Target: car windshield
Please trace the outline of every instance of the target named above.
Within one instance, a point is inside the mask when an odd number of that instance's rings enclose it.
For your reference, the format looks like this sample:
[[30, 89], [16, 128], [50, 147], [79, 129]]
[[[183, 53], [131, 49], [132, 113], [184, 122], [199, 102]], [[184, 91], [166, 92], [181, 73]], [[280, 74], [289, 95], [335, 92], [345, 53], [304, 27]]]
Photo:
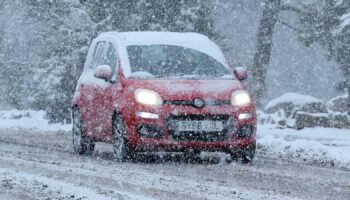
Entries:
[[133, 77], [164, 77], [195, 78], [233, 78], [232, 74], [228, 68], [213, 58], [208, 55], [193, 49], [178, 46], [168, 45], [133, 45], [127, 47], [132, 74], [130, 75]]

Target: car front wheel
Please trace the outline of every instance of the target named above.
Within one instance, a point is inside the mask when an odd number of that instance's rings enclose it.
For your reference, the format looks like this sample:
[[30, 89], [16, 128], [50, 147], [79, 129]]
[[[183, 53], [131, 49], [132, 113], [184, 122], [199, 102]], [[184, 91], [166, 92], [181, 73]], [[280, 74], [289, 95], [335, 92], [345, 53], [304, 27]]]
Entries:
[[80, 155], [90, 155], [93, 153], [95, 145], [93, 141], [89, 138], [84, 135], [82, 125], [81, 115], [79, 109], [75, 108], [73, 108], [72, 111], [73, 124], [72, 133], [72, 140], [74, 152]]
[[127, 160], [128, 159], [132, 158], [133, 155], [131, 149], [129, 148], [127, 139], [126, 134], [125, 126], [123, 121], [120, 115], [116, 115], [113, 122], [113, 133], [112, 140], [114, 152], [116, 160], [120, 161], [122, 162]]
[[242, 157], [242, 164], [248, 164], [252, 163], [255, 156], [256, 147], [255, 145], [250, 147], [249, 147], [243, 150]]
[[241, 160], [241, 163], [244, 164], [248, 164], [252, 163], [255, 156], [256, 146], [255, 144], [244, 149], [238, 150], [233, 150], [229, 151], [230, 157], [230, 159], [228, 161], [229, 163], [233, 161], [236, 161]]

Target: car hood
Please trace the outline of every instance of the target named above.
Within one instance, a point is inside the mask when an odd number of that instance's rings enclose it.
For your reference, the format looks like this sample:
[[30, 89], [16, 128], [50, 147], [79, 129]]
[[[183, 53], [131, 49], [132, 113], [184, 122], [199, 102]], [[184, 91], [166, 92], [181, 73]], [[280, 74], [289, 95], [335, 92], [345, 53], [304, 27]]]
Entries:
[[132, 79], [128, 79], [127, 84], [128, 89], [132, 92], [136, 89], [140, 88], [153, 90], [159, 93], [161, 97], [165, 100], [190, 100], [195, 98], [225, 100], [230, 99], [232, 92], [239, 90], [245, 89], [243, 85], [239, 81], [235, 80], [171, 80], [148, 80]]

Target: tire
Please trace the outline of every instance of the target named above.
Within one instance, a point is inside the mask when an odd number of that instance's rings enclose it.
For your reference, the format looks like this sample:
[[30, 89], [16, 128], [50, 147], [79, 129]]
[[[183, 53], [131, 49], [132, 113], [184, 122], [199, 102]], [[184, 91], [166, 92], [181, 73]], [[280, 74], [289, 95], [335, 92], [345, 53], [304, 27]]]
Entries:
[[226, 160], [226, 163], [231, 164], [229, 163], [236, 162], [237, 162], [239, 157], [239, 155], [233, 151], [227, 151], [230, 157]]
[[112, 141], [115, 158], [118, 161], [123, 162], [128, 160], [129, 159], [133, 158], [133, 152], [130, 148], [127, 140], [125, 126], [123, 121], [120, 115], [116, 115], [113, 121], [113, 128]]
[[250, 164], [252, 163], [255, 156], [256, 146], [255, 145], [248, 148], [243, 150], [242, 157], [242, 164]]
[[79, 109], [75, 108], [73, 108], [72, 111], [72, 119], [73, 123], [72, 134], [72, 140], [74, 152], [80, 155], [91, 155], [94, 151], [95, 144], [91, 139], [84, 135], [82, 125], [81, 115]]
[[185, 150], [182, 157], [184, 162], [187, 163], [198, 163], [200, 160], [200, 155], [201, 151], [194, 150], [192, 149], [187, 149], [189, 150]]
[[255, 154], [256, 146], [254, 145], [245, 149], [239, 150], [232, 150], [228, 151], [230, 157], [227, 161], [227, 163], [230, 163], [234, 161], [237, 162], [238, 162], [240, 159], [242, 164], [248, 164], [252, 163], [255, 156]]

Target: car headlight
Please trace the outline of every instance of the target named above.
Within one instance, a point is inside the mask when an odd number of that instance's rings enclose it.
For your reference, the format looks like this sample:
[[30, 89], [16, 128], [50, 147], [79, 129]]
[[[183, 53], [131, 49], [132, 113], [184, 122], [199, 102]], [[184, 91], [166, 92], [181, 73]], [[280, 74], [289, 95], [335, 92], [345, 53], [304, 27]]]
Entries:
[[242, 91], [237, 91], [232, 94], [231, 99], [231, 104], [234, 106], [246, 106], [250, 104], [251, 102], [250, 96], [249, 95], [247, 91], [241, 90]]
[[136, 89], [134, 93], [135, 99], [138, 103], [148, 105], [160, 105], [164, 102], [163, 101], [158, 93], [154, 91], [146, 89]]

